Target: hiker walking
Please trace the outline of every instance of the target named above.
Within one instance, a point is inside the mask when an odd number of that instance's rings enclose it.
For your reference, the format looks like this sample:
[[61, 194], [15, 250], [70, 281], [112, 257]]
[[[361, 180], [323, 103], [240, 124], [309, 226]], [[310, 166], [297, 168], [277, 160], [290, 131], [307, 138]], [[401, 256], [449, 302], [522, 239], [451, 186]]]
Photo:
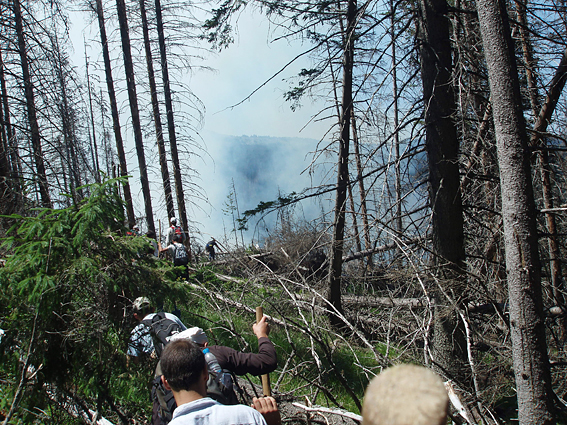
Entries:
[[178, 317], [174, 314], [163, 312], [155, 314], [155, 308], [151, 306], [149, 299], [146, 297], [139, 297], [134, 300], [132, 307], [134, 319], [139, 323], [131, 332], [131, 335], [129, 340], [127, 353], [130, 358], [137, 362], [140, 356], [151, 356], [155, 354], [156, 358], [162, 353], [160, 349], [158, 354], [151, 333], [151, 326], [152, 320], [156, 321], [163, 320], [162, 324], [166, 324], [165, 322], [170, 325], [168, 331], [175, 332], [181, 332], [187, 329]]
[[[201, 350], [208, 349], [215, 357], [223, 372], [222, 376], [216, 375], [207, 381], [207, 396], [223, 404], [234, 404], [238, 401], [233, 387], [238, 388], [238, 384], [232, 378], [232, 373], [239, 375], [249, 374], [257, 376], [273, 372], [277, 366], [277, 357], [275, 348], [269, 337], [269, 327], [265, 316], [252, 326], [253, 331], [258, 339], [258, 353], [245, 353], [226, 346], [208, 345], [208, 337], [202, 329], [197, 327], [190, 328], [174, 335], [170, 338], [171, 342], [181, 339], [189, 340], [197, 345]], [[164, 386], [161, 379], [162, 371], [160, 362], [156, 368], [152, 392], [153, 408], [152, 425], [163, 425], [169, 423], [177, 406], [171, 391]], [[227, 376], [230, 381], [227, 387], [226, 380]]]
[[184, 231], [182, 227], [180, 226], [178, 221], [175, 217], [171, 217], [170, 222], [170, 226], [167, 232], [166, 237], [166, 246], [172, 245], [173, 241], [173, 236], [177, 235], [181, 236], [181, 243], [185, 244], [187, 236]]
[[182, 271], [178, 273], [178, 277], [182, 277], [188, 280], [188, 270], [187, 266], [189, 262], [189, 255], [185, 247], [182, 243], [182, 237], [178, 234], [173, 235], [173, 243], [162, 249], [161, 243], [158, 242], [159, 252], [168, 252], [173, 261], [173, 265], [176, 267], [183, 267]]
[[126, 233], [127, 236], [139, 236], [141, 235], [139, 226], [138, 225], [134, 225], [132, 228], [127, 230]]
[[156, 236], [155, 232], [151, 231], [147, 231], [149, 232], [146, 232], [146, 236], [149, 240], [151, 247], [152, 251], [151, 252], [155, 257], [159, 257], [159, 249], [158, 244], [156, 240]]
[[214, 261], [216, 253], [215, 252], [215, 247], [217, 247], [218, 246], [215, 239], [213, 237], [212, 240], [208, 242], [205, 246], [205, 250], [208, 254], [209, 256], [209, 260]]
[[268, 397], [253, 400], [253, 407], [238, 404], [230, 406], [223, 405], [208, 397], [207, 390], [207, 379], [209, 374], [206, 359], [199, 346], [186, 339], [174, 341], [165, 348], [162, 359], [163, 374], [162, 381], [166, 389], [173, 391], [174, 397], [179, 406], [175, 411], [172, 418], [171, 425], [182, 425], [196, 424], [207, 425], [280, 425], [282, 420], [274, 398]]

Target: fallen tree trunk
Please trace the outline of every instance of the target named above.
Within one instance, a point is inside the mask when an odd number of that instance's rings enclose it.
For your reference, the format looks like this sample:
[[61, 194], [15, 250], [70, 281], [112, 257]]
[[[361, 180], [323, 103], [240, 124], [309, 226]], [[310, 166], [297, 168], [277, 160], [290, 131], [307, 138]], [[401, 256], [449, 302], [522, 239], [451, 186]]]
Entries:
[[[373, 248], [354, 253], [348, 256], [344, 256], [342, 260], [344, 262], [348, 262], [370, 256], [375, 253], [387, 251], [391, 250], [396, 249], [401, 245], [399, 242], [395, 241], [394, 242]], [[403, 245], [411, 245], [424, 240], [421, 238], [415, 238], [403, 243]]]

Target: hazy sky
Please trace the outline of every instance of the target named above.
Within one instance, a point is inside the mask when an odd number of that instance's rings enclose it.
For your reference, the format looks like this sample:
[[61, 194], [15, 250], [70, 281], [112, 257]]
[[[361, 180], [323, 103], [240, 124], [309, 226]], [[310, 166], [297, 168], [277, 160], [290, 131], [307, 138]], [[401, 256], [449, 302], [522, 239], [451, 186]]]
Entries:
[[[203, 233], [203, 240], [211, 234], [220, 239], [219, 217], [234, 177], [237, 188], [242, 186], [238, 180], [239, 175], [232, 176], [226, 171], [227, 152], [234, 152], [233, 146], [226, 146], [227, 141], [235, 140], [224, 136], [245, 136], [298, 137], [314, 140], [304, 143], [294, 143], [295, 149], [283, 149], [275, 163], [288, 173], [272, 172], [272, 178], [283, 180], [264, 186], [277, 187], [286, 192], [302, 189], [308, 180], [298, 174], [310, 163], [310, 158], [306, 156], [324, 135], [329, 123], [312, 123], [305, 127], [321, 107], [307, 102], [298, 110], [292, 112], [289, 104], [283, 100], [283, 93], [290, 86], [282, 79], [294, 76], [302, 68], [310, 66], [306, 59], [292, 65], [243, 103], [235, 107], [230, 108], [243, 100], [302, 51], [305, 47], [298, 43], [291, 45], [285, 41], [273, 43], [268, 42], [270, 27], [262, 15], [245, 12], [240, 15], [234, 44], [220, 53], [208, 55], [204, 64], [215, 71], [196, 71], [184, 77], [191, 91], [200, 98], [206, 109], [204, 126], [199, 132], [208, 155], [192, 164], [201, 175], [201, 180], [196, 182], [202, 186], [210, 203], [198, 201], [198, 207], [190, 211], [191, 217], [196, 223], [195, 229]], [[87, 26], [83, 16], [75, 14], [72, 18], [71, 38], [75, 44], [74, 61], [80, 75], [84, 75], [83, 33], [87, 39], [98, 40], [98, 29], [96, 25]], [[137, 215], [143, 215], [143, 201], [140, 188], [132, 134], [124, 134], [127, 145], [129, 170]], [[163, 199], [162, 195], [152, 200], [156, 220], [161, 219], [163, 226], [167, 218]], [[159, 178], [155, 172], [150, 178], [155, 193], [161, 193]], [[253, 162], [262, 162], [262, 150], [248, 150]], [[90, 61], [101, 57], [99, 43], [93, 43]], [[130, 122], [129, 109], [123, 104], [121, 123]], [[252, 199], [239, 199], [242, 209], [253, 208]], [[123, 71], [114, 70], [114, 80], [123, 80]], [[146, 144], [154, 142], [149, 136], [144, 139]], [[151, 157], [148, 162], [149, 166], [156, 165]], [[145, 72], [139, 75], [139, 79], [146, 78]], [[156, 72], [159, 73], [158, 62], [155, 61]]]
[[239, 20], [239, 29], [235, 44], [208, 59], [206, 63], [218, 72], [200, 72], [189, 80], [190, 87], [204, 102], [207, 110], [205, 129], [232, 135], [266, 135], [292, 137], [309, 137], [319, 139], [324, 133], [324, 124], [315, 123], [301, 130], [318, 110], [318, 105], [313, 105], [308, 102], [298, 111], [292, 112], [289, 103], [284, 101], [283, 92], [289, 88], [288, 83], [281, 80], [293, 76], [303, 68], [309, 66], [308, 60], [303, 59], [290, 66], [244, 103], [232, 109], [227, 108], [240, 102], [283, 67], [306, 47], [298, 42], [291, 46], [285, 41], [268, 43], [268, 33], [270, 29], [265, 18], [258, 14], [243, 13]]

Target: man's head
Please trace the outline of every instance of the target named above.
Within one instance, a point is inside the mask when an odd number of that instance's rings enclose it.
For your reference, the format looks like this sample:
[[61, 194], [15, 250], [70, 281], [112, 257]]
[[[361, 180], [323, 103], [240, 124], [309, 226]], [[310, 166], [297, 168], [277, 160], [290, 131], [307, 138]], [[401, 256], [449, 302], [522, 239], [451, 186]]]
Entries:
[[177, 234], [173, 236], [173, 242], [177, 242], [180, 243], [182, 242], [182, 238], [181, 235]]
[[186, 391], [196, 391], [204, 397], [206, 394], [206, 383], [208, 376], [206, 363], [204, 355], [200, 347], [187, 339], [180, 339], [171, 342], [166, 346], [161, 356], [160, 361], [163, 378], [168, 386], [175, 392]]
[[424, 367], [406, 364], [392, 367], [373, 378], [366, 391], [363, 406], [363, 425], [441, 425], [446, 423], [446, 419], [449, 399], [445, 387], [440, 377], [430, 370]]
[[146, 297], [139, 297], [134, 300], [132, 307], [134, 318], [139, 321], [143, 320], [143, 319], [147, 314], [152, 313], [154, 309], [151, 306], [149, 299]]
[[170, 221], [171, 225], [176, 226], [177, 224], [177, 219], [175, 217], [171, 217]]

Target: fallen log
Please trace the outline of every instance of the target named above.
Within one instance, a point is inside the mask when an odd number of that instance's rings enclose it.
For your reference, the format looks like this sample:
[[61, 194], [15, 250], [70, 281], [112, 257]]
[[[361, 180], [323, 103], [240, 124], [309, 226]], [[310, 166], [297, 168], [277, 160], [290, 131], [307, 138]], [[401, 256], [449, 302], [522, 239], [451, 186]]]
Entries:
[[370, 256], [375, 253], [387, 251], [398, 248], [400, 245], [404, 245], [404, 246], [412, 244], [423, 241], [423, 238], [415, 238], [408, 241], [401, 243], [394, 242], [380, 246], [374, 248], [361, 251], [354, 253], [348, 256], [344, 256], [342, 259], [343, 262], [348, 262]]
[[374, 307], [397, 307], [401, 306], [406, 307], [424, 307], [428, 305], [426, 298], [401, 298], [379, 297], [371, 298], [367, 296], [343, 295], [342, 300], [343, 304], [352, 305]]

